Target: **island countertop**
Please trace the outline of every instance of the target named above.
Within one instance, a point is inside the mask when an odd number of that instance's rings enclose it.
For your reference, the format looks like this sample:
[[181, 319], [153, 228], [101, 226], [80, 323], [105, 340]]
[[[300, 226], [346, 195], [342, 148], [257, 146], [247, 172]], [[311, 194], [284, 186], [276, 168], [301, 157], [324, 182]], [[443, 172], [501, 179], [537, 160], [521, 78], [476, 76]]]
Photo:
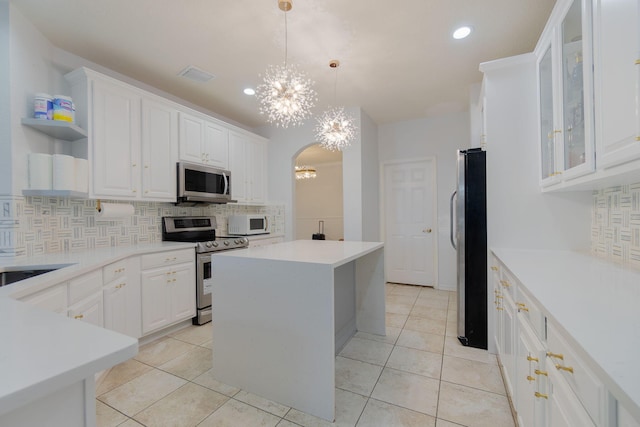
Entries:
[[223, 251], [215, 254], [215, 256], [283, 261], [319, 264], [329, 265], [335, 267], [348, 263], [360, 257], [383, 247], [385, 243], [377, 242], [344, 241], [310, 240], [298, 240], [233, 251]]

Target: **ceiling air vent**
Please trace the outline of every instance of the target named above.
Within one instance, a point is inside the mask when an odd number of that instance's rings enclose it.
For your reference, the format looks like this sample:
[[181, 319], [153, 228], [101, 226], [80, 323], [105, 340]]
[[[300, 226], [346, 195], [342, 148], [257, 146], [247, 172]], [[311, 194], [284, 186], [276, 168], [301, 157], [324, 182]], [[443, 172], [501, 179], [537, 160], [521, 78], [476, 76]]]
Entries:
[[200, 83], [205, 83], [211, 80], [216, 77], [210, 73], [200, 69], [194, 66], [188, 66], [178, 74], [178, 75]]

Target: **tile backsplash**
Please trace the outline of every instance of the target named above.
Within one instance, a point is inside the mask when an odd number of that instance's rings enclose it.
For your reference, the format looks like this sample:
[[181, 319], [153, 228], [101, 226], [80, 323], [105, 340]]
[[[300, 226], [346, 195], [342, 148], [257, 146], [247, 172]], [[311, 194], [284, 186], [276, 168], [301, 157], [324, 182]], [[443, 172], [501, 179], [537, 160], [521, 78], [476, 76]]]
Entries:
[[96, 201], [92, 200], [46, 197], [28, 197], [2, 196], [0, 200], [0, 256], [27, 256], [59, 252], [71, 252], [103, 247], [132, 245], [144, 243], [161, 242], [161, 217], [166, 216], [216, 216], [219, 234], [227, 233], [227, 216], [239, 213], [258, 213], [268, 215], [272, 225], [271, 232], [277, 234], [284, 234], [284, 206], [277, 205], [257, 206], [249, 206], [232, 204], [197, 207], [182, 207], [160, 202], [131, 202], [135, 210], [134, 214], [128, 217], [103, 219], [96, 216]]
[[591, 238], [591, 249], [593, 254], [599, 256], [634, 267], [640, 268], [640, 183], [620, 186], [595, 191], [593, 195]]

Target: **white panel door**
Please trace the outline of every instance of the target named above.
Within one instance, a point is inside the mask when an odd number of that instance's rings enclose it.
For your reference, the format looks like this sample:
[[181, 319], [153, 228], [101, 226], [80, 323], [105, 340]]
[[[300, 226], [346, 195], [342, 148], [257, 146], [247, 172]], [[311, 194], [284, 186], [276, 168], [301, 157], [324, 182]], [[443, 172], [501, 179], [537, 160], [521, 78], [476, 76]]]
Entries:
[[384, 182], [385, 246], [387, 280], [391, 282], [429, 286], [436, 286], [436, 231], [435, 165], [433, 159], [421, 161], [387, 164], [384, 168]]
[[204, 154], [202, 150], [204, 133], [204, 121], [200, 119], [185, 113], [180, 113], [179, 126], [179, 154], [180, 160], [200, 163], [204, 163]]
[[228, 169], [229, 163], [229, 131], [222, 126], [211, 122], [206, 122], [204, 127], [203, 154], [205, 163], [218, 168], [224, 169]]
[[166, 325], [170, 323], [171, 310], [170, 279], [167, 278], [171, 270], [169, 269], [160, 269], [141, 273], [142, 324], [142, 333], [145, 334]]
[[136, 198], [139, 179], [140, 123], [140, 99], [138, 94], [123, 86], [96, 80], [93, 84], [93, 102], [92, 106], [93, 122], [93, 196], [111, 197], [127, 199]]
[[149, 200], [166, 201], [176, 202], [176, 169], [178, 141], [178, 127], [177, 110], [167, 104], [148, 99], [142, 99], [142, 154], [143, 170], [142, 183], [143, 189], [142, 198]]
[[188, 318], [194, 317], [196, 313], [196, 289], [194, 285], [196, 281], [195, 276], [195, 265], [191, 263], [186, 265], [174, 268], [173, 272], [170, 292], [171, 302], [171, 322], [182, 320]]

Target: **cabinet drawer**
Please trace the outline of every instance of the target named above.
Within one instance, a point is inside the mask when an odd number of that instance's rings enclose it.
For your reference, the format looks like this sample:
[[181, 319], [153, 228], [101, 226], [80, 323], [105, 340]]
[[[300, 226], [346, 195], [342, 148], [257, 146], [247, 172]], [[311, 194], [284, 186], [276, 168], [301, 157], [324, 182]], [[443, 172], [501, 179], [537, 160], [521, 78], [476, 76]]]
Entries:
[[548, 322], [547, 327], [547, 371], [553, 370], [559, 373], [576, 395], [596, 424], [600, 426], [605, 425], [605, 390], [604, 386], [596, 376], [587, 366], [585, 361], [579, 357], [575, 349], [567, 342], [558, 329], [554, 326], [552, 322]]
[[195, 262], [195, 249], [185, 249], [183, 250], [165, 252], [143, 255], [141, 258], [141, 269], [143, 270], [177, 264], [188, 262]]
[[72, 305], [81, 300], [97, 292], [101, 291], [103, 285], [102, 270], [98, 270], [84, 275], [69, 281], [69, 305]]
[[103, 268], [103, 277], [104, 285], [114, 280], [127, 274], [126, 268], [128, 263], [128, 259], [124, 259], [113, 263], [108, 265]]
[[546, 341], [545, 320], [544, 315], [537, 305], [533, 301], [533, 300], [527, 293], [522, 286], [518, 286], [516, 299], [515, 303], [519, 313], [521, 313], [521, 318], [527, 322], [529, 327], [531, 327], [540, 341]]

